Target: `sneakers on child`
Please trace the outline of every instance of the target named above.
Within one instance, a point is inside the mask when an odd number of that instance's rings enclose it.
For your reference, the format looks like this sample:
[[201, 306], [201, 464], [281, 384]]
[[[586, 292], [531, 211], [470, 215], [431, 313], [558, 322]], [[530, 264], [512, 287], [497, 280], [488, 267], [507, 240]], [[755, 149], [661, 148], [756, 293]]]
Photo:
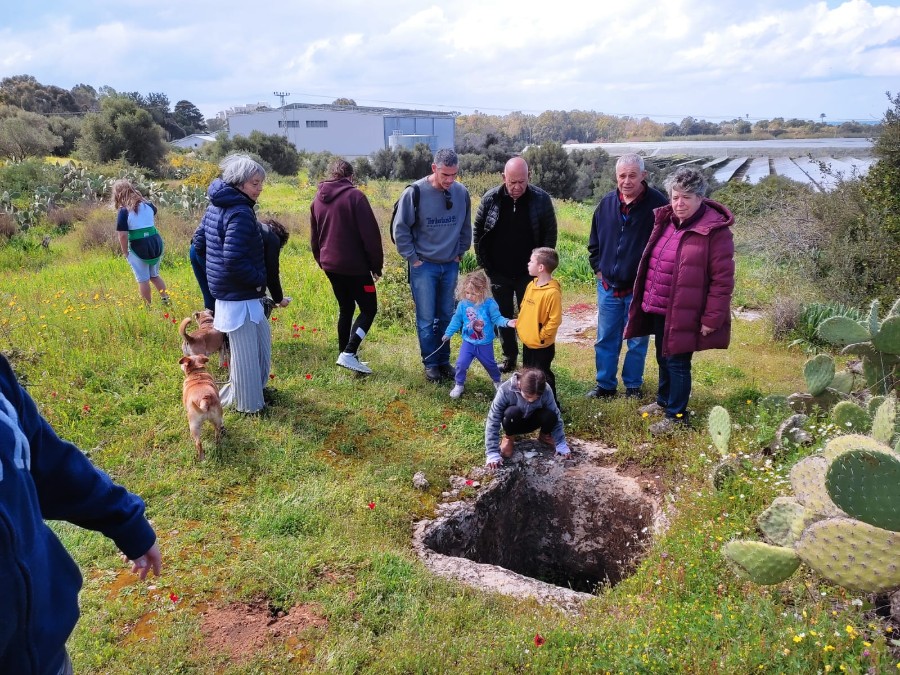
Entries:
[[357, 355], [349, 352], [341, 352], [335, 364], [359, 373], [370, 374], [373, 372], [371, 368], [359, 361]]
[[456, 399], [460, 398], [464, 391], [464, 385], [460, 384], [455, 384], [455, 386], [451, 389], [449, 394], [451, 398]]

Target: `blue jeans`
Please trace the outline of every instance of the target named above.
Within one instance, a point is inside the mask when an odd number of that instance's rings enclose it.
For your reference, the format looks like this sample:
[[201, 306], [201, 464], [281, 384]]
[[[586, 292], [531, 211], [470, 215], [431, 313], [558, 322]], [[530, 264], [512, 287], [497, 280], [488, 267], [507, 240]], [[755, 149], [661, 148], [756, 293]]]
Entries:
[[[597, 338], [595, 345], [596, 382], [603, 389], [614, 391], [617, 387], [617, 374], [619, 358], [622, 346], [624, 330], [633, 294], [622, 297], [615, 297], [612, 288], [608, 290], [604, 289], [602, 282], [597, 280], [597, 301], [598, 307]], [[625, 388], [638, 388], [642, 386], [645, 361], [649, 342], [649, 336], [627, 339], [627, 350], [622, 369], [622, 379]]]
[[415, 308], [417, 332], [421, 354], [425, 368], [431, 368], [450, 364], [450, 347], [449, 342], [442, 343], [441, 338], [449, 324], [455, 309], [455, 291], [458, 277], [459, 263], [453, 261], [446, 263], [433, 263], [423, 261], [419, 267], [410, 265], [409, 270], [410, 286]]
[[665, 324], [665, 316], [652, 314], [656, 357], [659, 368], [659, 384], [656, 402], [665, 409], [665, 416], [681, 422], [689, 422], [686, 413], [692, 385], [691, 366], [693, 352], [671, 355], [667, 357], [663, 355], [663, 344]]

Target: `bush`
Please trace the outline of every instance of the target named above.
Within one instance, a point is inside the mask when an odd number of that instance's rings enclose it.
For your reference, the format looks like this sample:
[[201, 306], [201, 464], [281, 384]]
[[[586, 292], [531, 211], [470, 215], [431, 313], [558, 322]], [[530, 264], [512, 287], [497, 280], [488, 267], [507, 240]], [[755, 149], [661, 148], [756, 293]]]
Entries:
[[82, 134], [78, 141], [78, 153], [85, 159], [100, 162], [108, 162], [123, 158], [131, 165], [143, 167], [155, 173], [159, 170], [167, 151], [163, 129], [155, 123], [150, 113], [125, 96], [106, 96], [101, 101], [101, 112], [87, 115], [82, 124]]

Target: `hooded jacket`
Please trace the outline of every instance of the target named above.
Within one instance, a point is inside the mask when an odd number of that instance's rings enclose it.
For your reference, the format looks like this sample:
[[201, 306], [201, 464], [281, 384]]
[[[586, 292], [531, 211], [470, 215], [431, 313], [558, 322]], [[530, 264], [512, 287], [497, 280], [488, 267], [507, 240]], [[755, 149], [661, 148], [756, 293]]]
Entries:
[[349, 178], [320, 182], [316, 196], [310, 206], [311, 246], [313, 256], [320, 268], [327, 272], [351, 276], [376, 275], [381, 276], [384, 260], [381, 233], [373, 211], [364, 193], [354, 186]]
[[[665, 314], [665, 324], [662, 348], [664, 357], [709, 349], [729, 347], [731, 320], [730, 304], [735, 282], [734, 244], [730, 227], [735, 220], [728, 207], [709, 199], [704, 199], [705, 209], [702, 215], [681, 234], [674, 256], [668, 305]], [[625, 339], [652, 334], [652, 315], [642, 309], [647, 275], [653, 273], [649, 268], [653, 249], [670, 224], [676, 224], [672, 208], [669, 204], [656, 210], [654, 227], [638, 268], [629, 315], [624, 334]], [[714, 329], [708, 336], [701, 336], [701, 324]]]
[[144, 516], [144, 501], [112, 482], [108, 475], [96, 468], [76, 446], [60, 439], [39, 413], [33, 400], [17, 381], [7, 360], [0, 356], [0, 618], [0, 672], [21, 675], [56, 675], [63, 664], [65, 643], [79, 616], [77, 597], [83, 581], [77, 566], [43, 519], [64, 520], [105, 534], [132, 560], [144, 555], [154, 543], [156, 536]]
[[194, 233], [193, 243], [198, 254], [206, 257], [206, 273], [211, 293], [216, 300], [235, 301], [263, 298], [267, 282], [267, 274], [263, 241], [254, 210], [255, 202], [236, 188], [217, 178], [210, 185], [207, 193], [210, 203], [201, 222], [201, 229]]
[[519, 383], [519, 373], [513, 373], [498, 389], [492, 402], [485, 425], [485, 436], [486, 458], [487, 463], [500, 463], [502, 459], [499, 451], [500, 431], [505, 410], [512, 406], [518, 406], [523, 412], [523, 417], [527, 418], [539, 409], [546, 408], [556, 415], [556, 424], [551, 432], [557, 453], [565, 455], [570, 453], [565, 437], [562, 417], [555, 400], [552, 388], [548, 385], [540, 398], [533, 402], [527, 401], [521, 394]]
[[551, 278], [548, 283], [542, 286], [538, 286], [535, 278], [529, 283], [521, 303], [516, 330], [519, 338], [525, 346], [534, 349], [544, 348], [554, 344], [557, 331], [562, 321], [562, 296], [560, 284], [557, 280]]

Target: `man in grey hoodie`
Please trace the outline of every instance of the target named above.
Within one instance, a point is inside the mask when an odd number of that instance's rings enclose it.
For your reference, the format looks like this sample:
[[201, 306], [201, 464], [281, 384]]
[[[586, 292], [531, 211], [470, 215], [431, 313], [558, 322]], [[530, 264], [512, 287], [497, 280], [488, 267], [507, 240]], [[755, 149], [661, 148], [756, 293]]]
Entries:
[[417, 181], [406, 189], [401, 196], [392, 226], [398, 253], [408, 262], [410, 286], [415, 307], [418, 340], [426, 378], [432, 382], [453, 378], [455, 369], [451, 368], [449, 342], [440, 341], [455, 310], [455, 292], [461, 258], [471, 245], [472, 236], [470, 196], [467, 189], [456, 181], [458, 170], [458, 156], [452, 149], [444, 148], [435, 153], [431, 175]]

